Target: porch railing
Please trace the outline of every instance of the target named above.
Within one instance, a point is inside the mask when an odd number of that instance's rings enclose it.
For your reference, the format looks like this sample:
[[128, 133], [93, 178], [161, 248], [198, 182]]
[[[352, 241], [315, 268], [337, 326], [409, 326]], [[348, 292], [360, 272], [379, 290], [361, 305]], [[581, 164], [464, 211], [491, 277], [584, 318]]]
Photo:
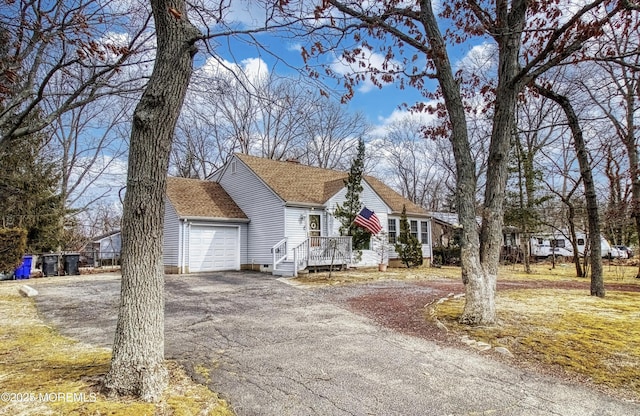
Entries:
[[271, 250], [272, 252], [272, 261], [274, 271], [277, 265], [287, 259], [287, 238], [283, 238], [285, 239], [280, 240], [277, 244], [273, 246]]
[[309, 247], [308, 266], [325, 265], [351, 264], [352, 249], [351, 236], [343, 236], [341, 237], [311, 237], [307, 240]]
[[[294, 275], [297, 276], [297, 272], [304, 269], [309, 266], [347, 265], [351, 263], [352, 257], [352, 243], [350, 235], [342, 237], [309, 237], [297, 246], [292, 249], [294, 268]], [[280, 263], [287, 260], [287, 239], [285, 238], [272, 247], [273, 269]]]
[[308, 266], [309, 252], [309, 238], [293, 249], [294, 272], [294, 276], [298, 277], [297, 276], [298, 270], [303, 270]]

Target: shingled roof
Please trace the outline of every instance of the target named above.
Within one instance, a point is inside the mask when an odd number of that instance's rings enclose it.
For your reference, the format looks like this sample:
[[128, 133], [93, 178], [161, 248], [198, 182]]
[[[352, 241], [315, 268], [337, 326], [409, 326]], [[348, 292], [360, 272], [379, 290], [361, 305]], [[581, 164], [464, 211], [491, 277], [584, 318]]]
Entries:
[[[347, 172], [308, 166], [295, 162], [279, 161], [242, 154], [236, 154], [237, 158], [243, 162], [275, 192], [285, 202], [323, 205], [330, 198], [342, 189], [348, 176]], [[403, 197], [385, 184], [372, 176], [365, 176], [365, 180], [389, 207], [396, 213], [401, 213], [403, 204], [407, 207], [407, 213], [421, 215], [428, 215], [427, 211]]]
[[223, 188], [216, 182], [185, 178], [167, 177], [167, 197], [177, 212], [178, 216], [182, 218], [191, 218], [195, 217], [225, 219], [235, 219], [244, 220], [248, 219], [244, 212], [240, 209]]
[[401, 213], [404, 205], [406, 209], [407, 214], [422, 215], [428, 215], [428, 212], [423, 208], [407, 199], [376, 178], [371, 176], [364, 176], [366, 181], [381, 198], [392, 210], [393, 213]]

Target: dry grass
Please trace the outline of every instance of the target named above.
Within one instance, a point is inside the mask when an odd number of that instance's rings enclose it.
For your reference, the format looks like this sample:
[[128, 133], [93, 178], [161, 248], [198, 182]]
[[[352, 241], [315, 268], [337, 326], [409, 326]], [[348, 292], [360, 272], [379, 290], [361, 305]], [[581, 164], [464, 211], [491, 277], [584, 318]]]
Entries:
[[206, 387], [193, 382], [179, 366], [172, 362], [167, 362], [170, 372], [170, 383], [161, 401], [157, 403], [149, 403], [128, 399], [111, 399], [99, 393], [98, 384], [100, 377], [108, 371], [110, 359], [110, 350], [81, 343], [59, 335], [56, 330], [44, 324], [38, 315], [33, 300], [17, 295], [19, 284], [6, 282], [0, 288], [0, 393], [15, 393], [11, 396], [3, 395], [0, 404], [0, 415], [134, 415], [209, 415], [224, 416], [233, 414], [226, 402], [220, 399]]
[[[461, 279], [460, 268], [452, 266], [445, 266], [438, 268], [424, 266], [412, 269], [400, 268], [389, 268], [383, 273], [374, 268], [352, 269], [341, 271], [333, 271], [329, 277], [329, 272], [310, 273], [294, 279], [299, 283], [311, 285], [333, 285], [392, 279], [397, 280], [406, 280]], [[575, 269], [572, 263], [557, 264], [554, 269], [550, 263], [536, 263], [531, 265], [531, 274], [525, 273], [523, 265], [519, 264], [500, 267], [498, 281], [575, 281], [584, 282], [589, 280], [576, 277]], [[604, 275], [605, 283], [632, 284], [640, 285], [640, 279], [635, 278], [639, 267], [630, 265], [610, 264], [605, 260], [604, 269]]]
[[636, 399], [640, 398], [640, 323], [640, 312], [638, 308], [640, 292], [608, 292], [604, 299], [585, 295], [582, 291], [549, 289], [501, 291], [496, 303], [499, 317], [499, 325], [492, 327], [471, 327], [459, 324], [456, 319], [461, 315], [464, 299], [449, 300], [436, 306], [436, 317], [450, 329], [459, 334], [468, 334], [471, 338], [497, 346], [507, 347], [518, 360], [549, 365], [570, 375], [580, 376], [603, 386], [630, 391]]

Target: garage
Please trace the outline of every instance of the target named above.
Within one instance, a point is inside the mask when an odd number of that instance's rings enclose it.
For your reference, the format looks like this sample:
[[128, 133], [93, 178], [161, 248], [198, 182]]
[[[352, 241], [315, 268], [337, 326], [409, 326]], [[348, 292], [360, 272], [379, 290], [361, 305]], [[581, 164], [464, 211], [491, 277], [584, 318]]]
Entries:
[[240, 259], [239, 228], [234, 226], [221, 226], [191, 225], [189, 233], [189, 272], [198, 272], [228, 270], [240, 270]]

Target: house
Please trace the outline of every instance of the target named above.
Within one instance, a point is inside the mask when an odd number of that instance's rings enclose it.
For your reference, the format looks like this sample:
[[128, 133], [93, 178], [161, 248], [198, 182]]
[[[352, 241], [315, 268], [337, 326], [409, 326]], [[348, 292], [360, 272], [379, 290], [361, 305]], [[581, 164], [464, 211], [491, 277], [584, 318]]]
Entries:
[[[337, 205], [345, 201], [347, 172], [306, 166], [294, 161], [276, 161], [237, 153], [214, 177], [215, 181], [169, 178], [165, 219], [165, 270], [170, 273], [186, 273], [203, 271], [251, 269], [286, 275], [296, 275], [298, 271], [309, 267], [353, 264], [350, 237], [341, 237], [339, 233], [340, 223], [331, 215]], [[431, 259], [431, 221], [428, 213], [373, 177], [367, 175], [363, 180], [363, 191], [360, 196], [363, 205], [375, 212], [390, 242], [395, 242], [400, 230], [399, 222], [403, 204], [406, 208], [411, 231], [421, 242], [425, 258]], [[373, 238], [356, 265], [361, 266], [374, 266], [380, 262]], [[389, 252], [390, 263], [396, 262], [397, 256], [391, 243]]]
[[87, 258], [88, 260], [91, 255], [92, 263], [97, 266], [105, 263], [112, 264], [118, 264], [120, 258], [122, 242], [120, 230], [114, 230], [114, 231], [100, 235], [92, 239], [90, 253]]

